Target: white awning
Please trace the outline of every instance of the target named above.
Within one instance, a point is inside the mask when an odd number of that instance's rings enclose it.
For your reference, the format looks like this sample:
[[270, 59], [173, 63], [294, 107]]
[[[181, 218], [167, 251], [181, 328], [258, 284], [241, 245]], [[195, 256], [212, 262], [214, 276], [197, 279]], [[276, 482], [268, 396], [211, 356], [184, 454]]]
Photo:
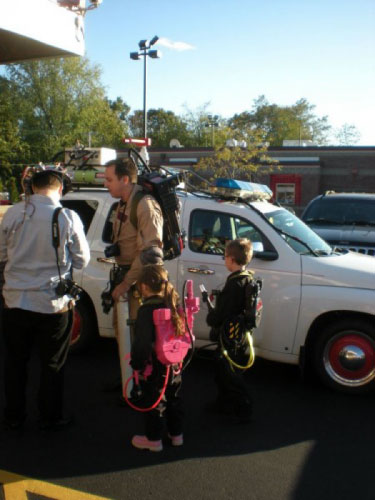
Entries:
[[57, 56], [84, 56], [84, 24], [82, 15], [60, 6], [56, 0], [0, 0], [0, 64], [4, 64], [32, 59]]

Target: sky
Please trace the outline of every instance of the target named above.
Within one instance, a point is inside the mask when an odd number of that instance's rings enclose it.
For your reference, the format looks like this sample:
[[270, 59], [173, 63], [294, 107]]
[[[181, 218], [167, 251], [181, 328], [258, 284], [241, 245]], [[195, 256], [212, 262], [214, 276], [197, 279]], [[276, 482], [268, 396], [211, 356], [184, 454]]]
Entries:
[[138, 50], [138, 41], [158, 36], [160, 40], [154, 47], [162, 52], [162, 59], [148, 59], [148, 75], [147, 92], [148, 108], [162, 108], [180, 115], [209, 103], [208, 112], [226, 117], [251, 109], [254, 99], [264, 94], [268, 102], [281, 106], [292, 105], [302, 97], [315, 107], [314, 112], [318, 117], [326, 116], [335, 130], [346, 123], [355, 125], [361, 135], [358, 145], [375, 145], [375, 0], [148, 0], [137, 1], [123, 0], [104, 0], [98, 9], [87, 12], [85, 20], [86, 54], [90, 61], [101, 66], [103, 83], [111, 100], [119, 96], [133, 109], [143, 109], [143, 61], [130, 60], [129, 53]]

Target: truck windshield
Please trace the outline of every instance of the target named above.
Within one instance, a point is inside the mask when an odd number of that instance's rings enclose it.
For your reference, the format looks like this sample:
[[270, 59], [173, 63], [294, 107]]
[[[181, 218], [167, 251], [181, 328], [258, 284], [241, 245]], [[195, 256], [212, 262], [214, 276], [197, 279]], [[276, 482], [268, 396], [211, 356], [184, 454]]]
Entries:
[[270, 223], [277, 229], [290, 247], [300, 254], [307, 254], [312, 253], [318, 255], [332, 255], [332, 248], [322, 239], [303, 222], [297, 217], [288, 211], [286, 210], [278, 210], [264, 214]]

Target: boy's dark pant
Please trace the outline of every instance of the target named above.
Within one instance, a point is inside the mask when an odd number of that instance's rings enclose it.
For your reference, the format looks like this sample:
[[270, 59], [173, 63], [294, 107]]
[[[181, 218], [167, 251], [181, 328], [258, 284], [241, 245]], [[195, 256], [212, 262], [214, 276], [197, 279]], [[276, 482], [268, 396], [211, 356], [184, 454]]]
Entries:
[[[156, 408], [148, 412], [144, 412], [145, 435], [149, 440], [154, 441], [161, 439], [164, 425], [163, 418], [165, 416], [168, 433], [172, 436], [180, 435], [183, 431], [183, 408], [182, 399], [180, 395], [181, 385], [181, 375], [174, 376], [170, 373], [168, 383], [164, 397]], [[163, 384], [164, 378], [157, 377], [157, 379], [142, 384], [143, 393], [142, 404], [143, 407], [149, 407], [153, 405], [160, 396], [160, 391]]]
[[27, 366], [34, 343], [38, 347], [41, 369], [40, 384], [38, 396], [38, 406], [41, 418], [46, 421], [54, 422], [62, 418], [63, 398], [64, 367], [69, 347], [72, 318], [72, 311], [54, 314], [44, 314], [16, 308], [9, 309], [3, 308], [3, 333], [5, 344], [5, 393], [6, 401], [5, 416], [6, 420], [22, 422], [26, 415], [26, 398]]
[[252, 398], [249, 390], [243, 378], [243, 371], [234, 368], [232, 369], [230, 364], [221, 353], [218, 357], [216, 364], [216, 373], [215, 380], [218, 389], [217, 404], [219, 410], [226, 414], [233, 415], [242, 419], [247, 419], [251, 416], [252, 410]]

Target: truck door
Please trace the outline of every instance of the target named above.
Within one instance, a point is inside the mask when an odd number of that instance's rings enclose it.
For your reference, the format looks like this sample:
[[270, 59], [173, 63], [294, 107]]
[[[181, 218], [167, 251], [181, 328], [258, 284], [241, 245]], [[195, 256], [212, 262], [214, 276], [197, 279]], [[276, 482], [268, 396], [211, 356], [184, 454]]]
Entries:
[[[222, 288], [228, 275], [223, 258], [225, 245], [228, 240], [240, 237], [248, 237], [252, 242], [255, 249], [273, 249], [276, 260], [265, 260], [254, 258], [248, 267], [253, 270], [255, 275], [263, 279], [262, 297], [264, 305], [264, 312], [261, 325], [254, 333], [255, 344], [259, 349], [286, 354], [291, 353], [295, 334], [300, 302], [301, 288], [301, 267], [300, 258], [271, 228], [267, 227], [260, 217], [254, 214], [254, 223], [242, 216], [250, 212], [241, 210], [241, 216], [232, 213], [215, 210], [194, 209], [190, 211], [185, 209], [183, 216], [184, 229], [188, 228], [187, 244], [179, 260], [178, 276], [180, 281], [189, 278], [194, 280], [194, 288], [197, 294], [199, 284], [203, 283], [208, 291]], [[203, 303], [200, 313], [196, 316], [194, 332], [197, 338], [209, 340], [209, 329], [206, 324], [207, 306]], [[270, 235], [275, 241], [277, 248], [271, 241]]]

